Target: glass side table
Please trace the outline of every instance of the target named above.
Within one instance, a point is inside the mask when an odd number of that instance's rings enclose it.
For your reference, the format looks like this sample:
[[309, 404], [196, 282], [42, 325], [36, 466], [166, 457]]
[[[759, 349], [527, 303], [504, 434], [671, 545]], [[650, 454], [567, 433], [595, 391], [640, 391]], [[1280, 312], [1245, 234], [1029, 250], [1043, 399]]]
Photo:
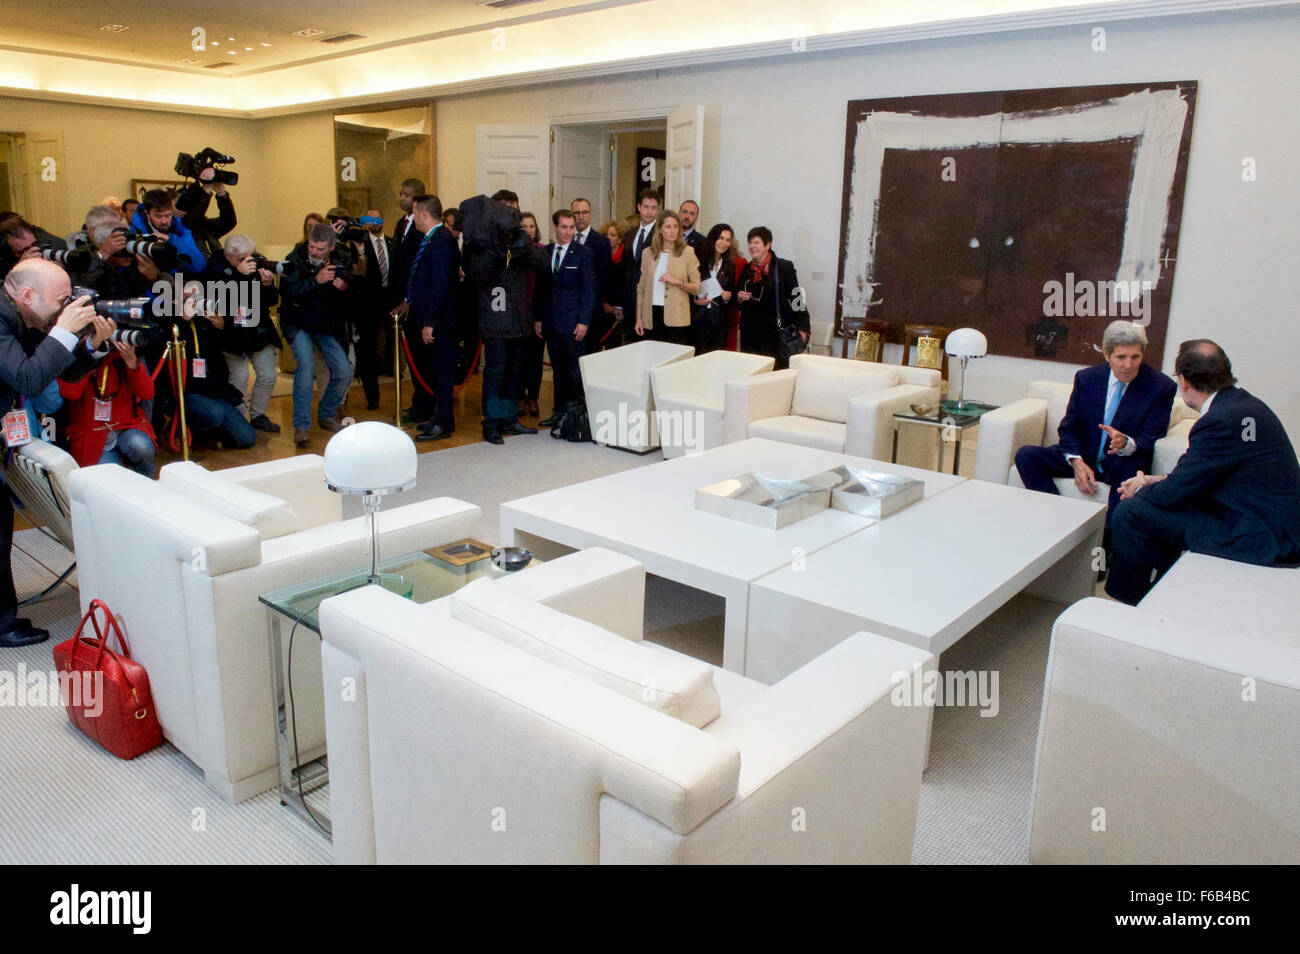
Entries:
[[[321, 791], [328, 782], [324, 726], [324, 692], [321, 675], [319, 605], [326, 599], [366, 585], [369, 567], [359, 567], [262, 594], [258, 600], [268, 608], [269, 644], [273, 677], [273, 703], [277, 716], [281, 801], [331, 834], [327, 793]], [[386, 589], [395, 590], [393, 578], [400, 576], [403, 582], [399, 593], [417, 603], [427, 603], [449, 595], [475, 579], [508, 575], [494, 566], [490, 558], [491, 546], [465, 541], [440, 551], [457, 553], [455, 561], [439, 558], [426, 551], [404, 554], [380, 563], [379, 569]], [[542, 562], [535, 557], [528, 566]]]
[[899, 428], [905, 424], [917, 425], [939, 430], [938, 461], [934, 470], [943, 471], [943, 444], [950, 434], [955, 434], [955, 448], [952, 474], [957, 475], [959, 469], [963, 436], [968, 429], [977, 425], [982, 415], [995, 409], [999, 406], [968, 400], [957, 402], [944, 400], [926, 414], [922, 415], [911, 410], [894, 413], [894, 429], [891, 462], [897, 463]]

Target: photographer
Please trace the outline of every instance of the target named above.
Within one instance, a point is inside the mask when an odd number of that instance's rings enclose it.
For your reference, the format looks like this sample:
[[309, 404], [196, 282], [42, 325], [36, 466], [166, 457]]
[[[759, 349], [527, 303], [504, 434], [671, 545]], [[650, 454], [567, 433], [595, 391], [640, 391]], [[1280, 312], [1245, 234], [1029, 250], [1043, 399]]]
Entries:
[[16, 213], [10, 212], [0, 217], [0, 279], [6, 276], [16, 263], [24, 259], [40, 257], [40, 246], [47, 245], [59, 250], [66, 250], [67, 246], [64, 240], [28, 222]]
[[[182, 213], [181, 222], [193, 233], [196, 244], [209, 260], [220, 259], [222, 250], [220, 239], [235, 229], [237, 221], [232, 199], [224, 182], [216, 181], [216, 170], [210, 166], [202, 170], [197, 180], [191, 183], [175, 201], [175, 208]], [[206, 217], [214, 195], [217, 201], [218, 215], [214, 217]]]
[[343, 428], [335, 416], [350, 383], [351, 371], [345, 348], [347, 321], [354, 297], [349, 282], [357, 280], [350, 272], [352, 261], [347, 245], [338, 245], [336, 232], [328, 225], [313, 226], [305, 246], [296, 248], [286, 259], [281, 284], [281, 328], [296, 360], [293, 394], [294, 443], [301, 445], [310, 441], [311, 405], [315, 366], [313, 346], [319, 347], [329, 369], [329, 382], [318, 402], [317, 424], [325, 431], [336, 432]]
[[212, 258], [204, 279], [223, 282], [226, 300], [249, 306], [250, 313], [229, 315], [222, 333], [222, 348], [229, 371], [229, 383], [243, 395], [247, 395], [250, 364], [256, 376], [247, 410], [252, 428], [270, 433], [278, 433], [281, 428], [266, 416], [277, 373], [276, 349], [282, 346], [281, 338], [270, 318], [269, 309], [280, 300], [272, 271], [258, 267], [252, 240], [244, 235], [232, 235], [225, 240], [222, 255]]
[[87, 212], [85, 220], [89, 242], [95, 248], [85, 268], [68, 268], [74, 285], [92, 288], [107, 300], [148, 296], [154, 283], [159, 277], [159, 270], [148, 257], [138, 252], [133, 256], [125, 251], [127, 240], [127, 226], [121, 216], [107, 205], [94, 206]]
[[[6, 413], [6, 431], [20, 419], [26, 424], [25, 412], [13, 408], [22, 396], [39, 396], [56, 377], [74, 381], [88, 374], [107, 350], [103, 346], [115, 328], [114, 321], [98, 316], [86, 298], [70, 301], [71, 285], [67, 274], [56, 264], [40, 260], [17, 262], [5, 277], [0, 302], [0, 412]], [[13, 508], [8, 489], [0, 487], [0, 647], [16, 647], [44, 641], [49, 634], [17, 616], [17, 602], [10, 565], [13, 525]], [[89, 340], [80, 342], [78, 335], [89, 329]], [[15, 434], [14, 441], [22, 442], [21, 435]]]
[[181, 257], [178, 267], [163, 270], [169, 273], [182, 272], [186, 274], [198, 274], [206, 268], [207, 258], [199, 249], [192, 231], [173, 214], [173, 204], [170, 194], [161, 188], [146, 192], [131, 221], [131, 226], [137, 231], [146, 235], [152, 234], [172, 244]]
[[155, 434], [141, 405], [154, 397], [154, 383], [145, 365], [132, 345], [114, 341], [115, 350], [89, 375], [75, 382], [59, 381], [59, 391], [68, 406], [68, 434], [72, 455], [81, 467], [104, 463], [118, 463], [146, 477], [154, 478]]

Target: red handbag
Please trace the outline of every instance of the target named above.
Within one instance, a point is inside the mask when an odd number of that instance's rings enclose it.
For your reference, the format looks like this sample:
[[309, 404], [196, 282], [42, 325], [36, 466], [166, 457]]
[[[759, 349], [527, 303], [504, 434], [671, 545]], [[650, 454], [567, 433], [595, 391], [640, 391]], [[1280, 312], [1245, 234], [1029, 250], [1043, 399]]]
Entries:
[[[71, 721], [84, 733], [119, 758], [129, 760], [161, 744], [162, 732], [154, 708], [147, 674], [143, 667], [132, 659], [119, 623], [103, 601], [95, 599], [82, 619], [73, 637], [52, 649], [56, 668], [68, 677], [60, 679], [61, 693]], [[120, 655], [107, 647], [110, 633], [115, 633], [121, 649]], [[96, 638], [81, 636], [87, 622], [91, 623]], [[104, 624], [102, 630], [96, 610], [103, 610]]]

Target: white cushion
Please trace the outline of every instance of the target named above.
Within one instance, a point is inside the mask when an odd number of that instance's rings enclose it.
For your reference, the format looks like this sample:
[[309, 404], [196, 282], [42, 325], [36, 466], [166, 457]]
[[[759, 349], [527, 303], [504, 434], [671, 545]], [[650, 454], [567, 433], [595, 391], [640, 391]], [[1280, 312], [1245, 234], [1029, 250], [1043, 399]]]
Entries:
[[513, 593], [487, 579], [472, 582], [451, 596], [452, 617], [494, 636], [526, 652], [698, 728], [715, 720], [720, 712], [719, 698], [713, 684], [713, 667], [682, 655], [656, 652], [599, 627]]
[[760, 419], [750, 423], [748, 433], [750, 438], [763, 438], [843, 453], [847, 434], [847, 424], [806, 417], [787, 415]]
[[186, 497], [224, 514], [257, 531], [262, 540], [269, 540], [303, 530], [303, 523], [293, 508], [283, 499], [246, 488], [190, 461], [173, 463], [161, 468], [160, 482]]
[[838, 359], [824, 359], [812, 367], [800, 365], [791, 411], [795, 415], [842, 423], [846, 423], [849, 398], [892, 387], [899, 383], [897, 370], [892, 367]]
[[1073, 384], [1040, 380], [1029, 382], [1027, 396], [1047, 401], [1047, 411], [1042, 446], [1051, 446], [1058, 443], [1059, 425], [1065, 414]]

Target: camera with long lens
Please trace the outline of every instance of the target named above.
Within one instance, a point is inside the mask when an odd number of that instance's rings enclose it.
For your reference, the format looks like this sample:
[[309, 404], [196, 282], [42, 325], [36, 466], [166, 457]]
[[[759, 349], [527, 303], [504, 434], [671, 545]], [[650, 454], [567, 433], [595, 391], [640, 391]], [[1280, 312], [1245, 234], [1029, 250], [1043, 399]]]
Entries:
[[332, 253], [326, 266], [335, 268], [335, 278], [351, 285], [362, 281], [364, 276], [354, 271], [354, 261], [347, 252], [336, 248]]
[[350, 217], [333, 217], [328, 220], [332, 228], [335, 222], [342, 221], [346, 227], [339, 234], [339, 241], [356, 242], [365, 242], [370, 234], [367, 228]]
[[184, 177], [198, 180], [204, 169], [213, 168], [215, 174], [211, 182], [232, 186], [238, 184], [238, 173], [217, 168], [217, 166], [235, 162], [234, 157], [223, 154], [210, 147], [208, 147], [195, 154], [179, 153], [174, 169], [175, 173]]
[[46, 260], [55, 262], [70, 272], [84, 272], [89, 269], [93, 259], [92, 252], [88, 247], [81, 247], [73, 249], [59, 249], [47, 244], [38, 245], [42, 257]]
[[282, 261], [272, 261], [268, 259], [260, 253], [254, 252], [251, 256], [255, 263], [257, 268], [266, 270], [278, 275], [283, 275], [286, 267], [286, 262]]
[[127, 240], [121, 254], [132, 256], [142, 254], [163, 271], [172, 271], [179, 267], [181, 257], [175, 245], [153, 236], [143, 235], [124, 227], [113, 229], [114, 234], [123, 234]]
[[[161, 337], [163, 329], [145, 319], [153, 303], [146, 297], [112, 300], [104, 300], [96, 290], [84, 287], [73, 287], [71, 294], [71, 301], [84, 297], [89, 299], [97, 315], [112, 319], [118, 326], [111, 336], [112, 340], [135, 346], [145, 345], [152, 337]], [[87, 337], [94, 329], [88, 325], [80, 334]]]

